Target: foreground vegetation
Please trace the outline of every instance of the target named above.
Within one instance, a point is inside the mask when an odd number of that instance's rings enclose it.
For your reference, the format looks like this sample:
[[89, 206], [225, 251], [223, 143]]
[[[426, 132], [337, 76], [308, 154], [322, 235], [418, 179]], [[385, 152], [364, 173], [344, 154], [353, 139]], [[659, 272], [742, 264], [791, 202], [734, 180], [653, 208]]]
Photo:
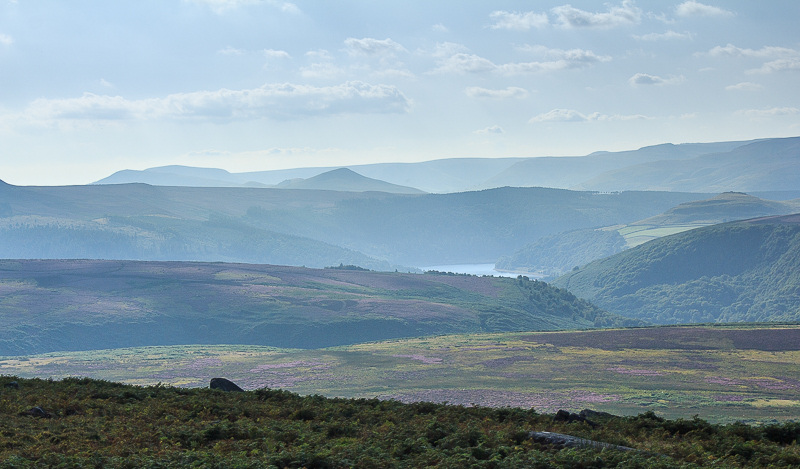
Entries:
[[0, 358], [0, 372], [23, 377], [63, 378], [81, 376], [139, 385], [164, 384], [183, 387], [206, 387], [212, 377], [227, 376], [245, 389], [279, 388], [306, 395], [319, 394], [332, 397], [396, 399], [406, 403], [424, 401], [490, 407], [533, 408], [543, 414], [563, 409], [578, 413], [583, 407], [620, 415], [635, 415], [648, 411], [665, 418], [689, 418], [694, 415], [715, 423], [773, 423], [800, 418], [800, 326], [735, 326], [694, 326], [585, 331], [456, 335], [387, 341], [316, 350], [291, 350], [241, 345], [153, 347], [53, 353], [32, 356]]
[[[594, 421], [566, 422], [531, 410], [452, 406], [426, 403], [403, 404], [396, 401], [328, 399], [317, 396], [302, 397], [285, 391], [264, 389], [239, 394], [206, 389], [183, 389], [160, 386], [137, 387], [87, 379], [46, 380], [3, 377], [0, 398], [0, 467], [292, 467], [327, 468], [350, 467], [374, 468], [427, 466], [492, 468], [513, 467], [654, 467], [796, 467], [800, 462], [800, 422], [754, 427], [741, 424], [713, 425], [699, 419], [670, 421], [648, 413], [633, 417], [594, 416]], [[530, 431], [551, 431], [634, 448], [632, 452], [588, 447], [564, 448], [531, 440]]]

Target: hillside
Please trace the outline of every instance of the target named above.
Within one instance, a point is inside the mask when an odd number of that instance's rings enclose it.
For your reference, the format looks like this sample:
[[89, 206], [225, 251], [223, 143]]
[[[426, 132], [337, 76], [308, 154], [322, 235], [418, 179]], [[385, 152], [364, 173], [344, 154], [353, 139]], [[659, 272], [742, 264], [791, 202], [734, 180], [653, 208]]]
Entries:
[[700, 194], [640, 192], [606, 194], [535, 188], [509, 188], [452, 194], [390, 194], [383, 192], [354, 192], [252, 188], [166, 187], [138, 184], [53, 187], [8, 187], [0, 191], [0, 236], [7, 241], [0, 244], [1, 256], [13, 258], [97, 258], [159, 260], [198, 260], [301, 265], [319, 267], [344, 263], [376, 269], [405, 270], [401, 267], [492, 262], [541, 237], [575, 229], [628, 223], [658, 214], [682, 202], [705, 198]]
[[618, 314], [657, 323], [761, 321], [800, 321], [800, 261], [800, 224], [797, 216], [782, 216], [709, 226], [657, 239], [607, 258], [596, 261], [561, 277], [553, 283]]
[[421, 194], [424, 192], [412, 187], [402, 186], [371, 178], [365, 177], [347, 168], [338, 168], [307, 179], [289, 179], [275, 186], [276, 188], [289, 189], [322, 190], [344, 191], [355, 192], [365, 192], [370, 191], [403, 194]]
[[659, 215], [625, 225], [612, 226], [599, 229], [589, 229], [570, 231], [542, 238], [512, 254], [497, 261], [496, 268], [500, 270], [525, 273], [534, 272], [546, 275], [560, 275], [573, 268], [584, 265], [594, 260], [612, 255], [650, 240], [704, 226], [749, 218], [792, 213], [800, 211], [800, 199], [782, 202], [765, 200], [742, 193], [726, 192], [713, 198], [683, 203]]
[[155, 345], [239, 343], [284, 347], [315, 348], [393, 338], [453, 333], [576, 328], [636, 324], [606, 313], [564, 291], [528, 279], [393, 273], [343, 269], [316, 269], [263, 265], [72, 260], [0, 260], [0, 355], [19, 355], [61, 350], [80, 350]]
[[800, 137], [761, 140], [746, 144], [727, 152], [711, 153], [684, 160], [678, 166], [671, 161], [658, 161], [636, 165], [608, 172], [579, 184], [576, 188], [587, 190], [646, 190], [693, 191], [703, 190], [716, 192], [731, 191], [791, 191], [800, 187], [800, 172], [796, 171], [797, 162], [800, 157]]
[[[145, 467], [176, 468], [194, 467], [393, 468], [446, 467], [495, 468], [543, 467], [554, 468], [597, 467], [645, 467], [666, 469], [684, 467], [789, 467], [800, 463], [797, 446], [800, 430], [795, 422], [763, 426], [713, 425], [699, 419], [669, 421], [649, 413], [627, 418], [591, 413], [592, 423], [567, 421], [531, 410], [452, 406], [425, 403], [409, 405], [394, 401], [326, 399], [319, 396], [303, 397], [280, 390], [262, 389], [252, 392], [224, 392], [207, 389], [190, 390], [160, 386], [137, 387], [108, 382], [74, 378], [57, 382], [45, 380], [17, 380], [8, 388], [14, 377], [2, 377], [3, 397], [0, 407], [9, 430], [0, 432], [0, 464], [10, 468], [55, 467], [93, 467], [116, 468]], [[595, 441], [566, 447], [533, 431], [566, 434]]]

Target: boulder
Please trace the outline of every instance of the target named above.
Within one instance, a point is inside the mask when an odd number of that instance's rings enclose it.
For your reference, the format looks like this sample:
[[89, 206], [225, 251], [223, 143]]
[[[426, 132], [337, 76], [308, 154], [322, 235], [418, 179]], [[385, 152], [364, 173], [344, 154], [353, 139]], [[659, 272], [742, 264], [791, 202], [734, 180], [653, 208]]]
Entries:
[[213, 378], [210, 382], [210, 389], [217, 389], [226, 392], [243, 392], [244, 390], [230, 380], [223, 378]]
[[21, 415], [27, 415], [38, 418], [51, 418], [54, 416], [37, 405], [36, 406], [28, 410], [21, 412]]
[[19, 385], [17, 381], [12, 381], [4, 384], [4, 388], [19, 389]]

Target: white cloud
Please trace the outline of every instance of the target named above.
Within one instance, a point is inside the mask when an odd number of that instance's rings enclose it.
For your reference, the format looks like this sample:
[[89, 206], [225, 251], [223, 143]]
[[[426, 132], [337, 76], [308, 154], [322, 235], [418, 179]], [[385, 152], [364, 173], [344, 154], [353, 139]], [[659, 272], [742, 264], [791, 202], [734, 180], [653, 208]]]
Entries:
[[800, 70], [800, 58], [791, 58], [787, 59], [780, 59], [764, 63], [761, 68], [748, 70], [747, 73], [769, 73]]
[[685, 77], [681, 76], [665, 78], [659, 76], [642, 73], [637, 73], [629, 79], [629, 83], [633, 86], [638, 85], [669, 85], [681, 83], [685, 81]]
[[508, 87], [504, 89], [490, 89], [479, 87], [470, 87], [465, 89], [465, 93], [469, 96], [475, 98], [506, 99], [510, 98], [519, 99], [526, 98], [529, 94], [527, 90], [517, 87]]
[[111, 83], [103, 78], [101, 78], [99, 82], [102, 87], [112, 89], [116, 87]]
[[582, 68], [596, 63], [607, 62], [612, 58], [608, 56], [599, 56], [590, 50], [576, 49], [567, 50], [557, 49], [550, 49], [543, 46], [524, 46], [519, 50], [535, 52], [554, 60], [523, 62], [516, 62], [498, 65], [485, 58], [472, 54], [461, 53], [455, 54], [441, 61], [434, 73], [464, 73], [493, 72], [505, 75], [515, 75], [529, 73], [541, 73], [569, 69]]
[[565, 109], [554, 109], [546, 113], [540, 114], [530, 119], [528, 123], [557, 122], [583, 122], [606, 121], [619, 121], [642, 120], [652, 119], [643, 115], [608, 115], [597, 112], [589, 114], [585, 114], [575, 110]]
[[482, 129], [474, 131], [473, 133], [481, 135], [496, 135], [503, 134], [504, 130], [499, 125], [494, 125], [489, 127]]
[[431, 27], [432, 31], [441, 33], [445, 33], [449, 32], [449, 29], [444, 25], [440, 23], [437, 23]]
[[392, 55], [399, 52], [406, 52], [405, 48], [399, 44], [388, 38], [383, 40], [371, 38], [356, 39], [351, 37], [344, 41], [349, 55], [358, 55], [375, 56]]
[[762, 89], [763, 87], [762, 85], [750, 82], [743, 82], [733, 85], [726, 86], [724, 90], [733, 91], [753, 91]]
[[624, 0], [620, 6], [613, 6], [609, 7], [608, 12], [598, 13], [589, 12], [575, 8], [570, 5], [565, 5], [557, 7], [551, 9], [561, 27], [568, 28], [591, 28], [608, 29], [616, 27], [636, 24], [640, 23], [642, 13], [640, 9], [634, 6], [633, 2], [629, 0]]
[[549, 21], [546, 13], [523, 12], [495, 11], [490, 14], [490, 18], [495, 22], [489, 27], [492, 29], [504, 29], [524, 31], [533, 28], [541, 28], [547, 26]]
[[708, 55], [714, 57], [737, 57], [767, 59], [774, 59], [765, 63], [759, 68], [747, 70], [747, 73], [772, 73], [776, 72], [800, 70], [800, 51], [791, 48], [772, 46], [767, 46], [757, 49], [740, 48], [728, 43], [726, 46], [716, 46], [709, 51]]
[[497, 69], [497, 66], [489, 60], [473, 54], [461, 53], [457, 53], [449, 57], [440, 61], [439, 67], [433, 72], [438, 73], [474, 73], [492, 71]]
[[316, 78], [331, 79], [345, 75], [345, 70], [329, 62], [321, 62], [319, 63], [314, 63], [307, 67], [301, 67], [300, 72], [301, 76], [305, 78]]
[[462, 44], [447, 42], [443, 43], [437, 43], [431, 55], [436, 58], [442, 58], [451, 56], [458, 53], [466, 53], [469, 49]]
[[678, 16], [686, 17], [695, 16], [719, 16], [723, 17], [728, 16], [733, 16], [733, 12], [721, 8], [700, 3], [694, 0], [690, 0], [682, 3], [676, 7], [676, 12]]
[[692, 33], [688, 32], [680, 33], [670, 30], [663, 33], [652, 33], [639, 36], [635, 34], [633, 37], [638, 40], [650, 41], [673, 40], [692, 40], [694, 36]]
[[263, 4], [267, 4], [287, 13], [300, 13], [300, 9], [294, 4], [290, 2], [286, 2], [275, 0], [187, 0], [195, 3], [208, 6], [213, 11], [218, 14], [222, 14], [230, 10], [249, 5]]
[[268, 58], [287, 59], [292, 58], [288, 52], [281, 50], [268, 49], [264, 49], [263, 52], [264, 56]]
[[709, 51], [708, 55], [717, 57], [721, 56], [742, 57], [765, 58], [773, 58], [799, 56], [800, 54], [797, 50], [789, 48], [772, 46], [766, 46], [759, 49], [750, 49], [737, 47], [729, 43], [725, 46], [716, 46]]
[[5, 46], [10, 46], [14, 41], [12, 37], [5, 34], [0, 33], [0, 45]]
[[235, 56], [239, 56], [244, 55], [245, 52], [243, 50], [235, 48], [231, 46], [227, 46], [227, 47], [218, 51], [217, 53], [221, 55]]
[[402, 113], [408, 110], [410, 102], [399, 89], [390, 85], [374, 85], [355, 81], [333, 86], [319, 87], [291, 84], [267, 84], [255, 89], [204, 91], [172, 94], [165, 97], [136, 100], [129, 100], [120, 96], [109, 96], [86, 93], [79, 98], [57, 99], [38, 99], [31, 103], [25, 113], [27, 120], [45, 123], [60, 120], [88, 120], [105, 121], [109, 120], [196, 119], [219, 121], [266, 118], [282, 120], [308, 116], [350, 113]]
[[772, 117], [791, 116], [796, 115], [800, 113], [800, 109], [792, 107], [774, 107], [776, 108], [760, 109], [739, 110], [734, 114], [754, 119], [764, 119]]

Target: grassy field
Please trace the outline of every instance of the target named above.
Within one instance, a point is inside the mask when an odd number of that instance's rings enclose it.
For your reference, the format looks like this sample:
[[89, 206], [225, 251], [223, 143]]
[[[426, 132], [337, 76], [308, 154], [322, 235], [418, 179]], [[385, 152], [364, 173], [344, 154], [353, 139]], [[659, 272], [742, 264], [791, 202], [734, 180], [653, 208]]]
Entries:
[[654, 239], [709, 225], [710, 223], [691, 223], [689, 224], [659, 225], [637, 224], [628, 225], [621, 229], [617, 230], [623, 237], [626, 241], [628, 248], [634, 247]]
[[252, 346], [193, 346], [151, 347], [64, 353], [53, 353], [23, 357], [0, 357], [0, 374], [24, 377], [58, 378], [81, 376], [141, 385], [161, 383], [181, 387], [205, 387], [212, 377], [227, 377], [246, 389], [279, 388], [302, 394], [348, 397], [390, 398], [406, 402], [427, 401], [469, 405], [533, 408], [543, 413], [564, 409], [575, 411], [587, 408], [623, 415], [634, 415], [648, 411], [667, 418], [690, 418], [695, 415], [711, 421], [759, 423], [800, 419], [800, 325], [778, 326], [696, 326], [586, 331], [455, 335], [381, 342], [316, 350], [291, 350]]

